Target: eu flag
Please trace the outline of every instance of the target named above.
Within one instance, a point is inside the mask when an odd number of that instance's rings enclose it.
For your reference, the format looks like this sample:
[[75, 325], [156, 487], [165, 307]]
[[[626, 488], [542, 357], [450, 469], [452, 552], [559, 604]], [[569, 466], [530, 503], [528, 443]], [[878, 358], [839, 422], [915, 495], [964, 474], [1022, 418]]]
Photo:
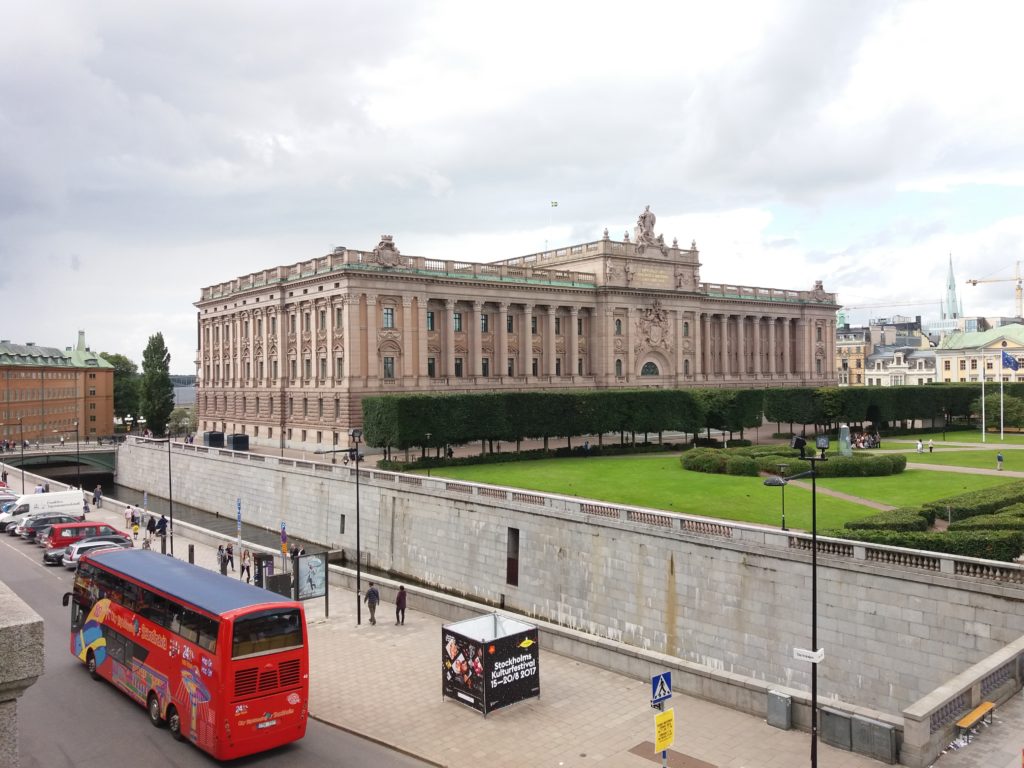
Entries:
[[1020, 365], [1017, 359], [1012, 356], [1004, 349], [1002, 352], [1002, 366], [1011, 370], [1016, 371], [1019, 369]]

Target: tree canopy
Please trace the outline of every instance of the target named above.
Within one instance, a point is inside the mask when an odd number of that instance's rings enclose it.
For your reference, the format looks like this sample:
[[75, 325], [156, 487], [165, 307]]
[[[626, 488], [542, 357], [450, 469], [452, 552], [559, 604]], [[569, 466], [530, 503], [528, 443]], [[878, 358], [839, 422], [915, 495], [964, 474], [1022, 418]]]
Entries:
[[158, 332], [150, 337], [143, 354], [142, 375], [140, 386], [140, 412], [145, 419], [148, 427], [154, 434], [164, 434], [171, 414], [174, 408], [173, 386], [169, 375], [170, 354], [166, 347], [162, 334]]
[[114, 367], [114, 390], [113, 415], [122, 420], [127, 414], [139, 414], [139, 375], [138, 366], [126, 356], [118, 353], [101, 352], [100, 356]]

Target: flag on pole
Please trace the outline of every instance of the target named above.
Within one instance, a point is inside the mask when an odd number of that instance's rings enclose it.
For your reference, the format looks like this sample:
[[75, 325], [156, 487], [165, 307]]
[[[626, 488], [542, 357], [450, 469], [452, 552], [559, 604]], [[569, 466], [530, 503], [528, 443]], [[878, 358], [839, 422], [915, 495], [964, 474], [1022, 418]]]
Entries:
[[1004, 349], [1002, 352], [1002, 366], [1010, 369], [1016, 371], [1019, 369], [1020, 365], [1017, 359], [1013, 357]]
[[557, 207], [558, 207], [558, 202], [556, 201], [550, 201], [552, 202], [550, 204], [552, 208]]

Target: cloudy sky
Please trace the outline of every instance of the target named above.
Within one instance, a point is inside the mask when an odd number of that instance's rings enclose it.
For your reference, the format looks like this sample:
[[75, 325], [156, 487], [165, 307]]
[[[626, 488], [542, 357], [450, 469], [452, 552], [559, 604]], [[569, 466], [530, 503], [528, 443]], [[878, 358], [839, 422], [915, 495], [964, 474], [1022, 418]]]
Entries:
[[936, 318], [951, 255], [966, 314], [1014, 314], [1013, 280], [969, 287], [968, 278], [1011, 278], [1024, 252], [1024, 100], [1020, 96], [1024, 5], [1013, 3], [823, 1], [675, 2], [356, 2], [340, 0], [173, 2], [0, 1], [0, 289], [4, 298], [0, 337], [64, 348], [84, 329], [92, 349], [123, 353], [139, 362], [149, 335], [161, 330], [172, 354], [172, 373], [194, 373], [197, 301], [202, 287], [261, 269], [322, 256], [338, 245], [369, 250], [388, 232], [405, 255], [486, 261], [599, 238], [605, 226], [618, 239], [649, 203], [667, 240], [698, 241], [704, 281], [808, 290], [817, 278], [838, 295], [855, 323], [896, 313]]

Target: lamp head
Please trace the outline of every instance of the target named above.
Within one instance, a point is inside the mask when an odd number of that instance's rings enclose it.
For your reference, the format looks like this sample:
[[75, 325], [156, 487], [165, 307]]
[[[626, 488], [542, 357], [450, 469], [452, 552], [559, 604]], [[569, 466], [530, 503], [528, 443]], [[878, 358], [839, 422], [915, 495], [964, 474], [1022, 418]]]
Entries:
[[349, 429], [349, 436], [353, 441], [358, 442], [361, 440], [363, 433], [362, 429], [355, 428]]
[[765, 486], [776, 487], [783, 487], [788, 483], [784, 478], [774, 475], [772, 475], [764, 479], [763, 483]]

